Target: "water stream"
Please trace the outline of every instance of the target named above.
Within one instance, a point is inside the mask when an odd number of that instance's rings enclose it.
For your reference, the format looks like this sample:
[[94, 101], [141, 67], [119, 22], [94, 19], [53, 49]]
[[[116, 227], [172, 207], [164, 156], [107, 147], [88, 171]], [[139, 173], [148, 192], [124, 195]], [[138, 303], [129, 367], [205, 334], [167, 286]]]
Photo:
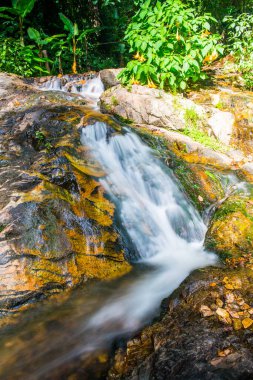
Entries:
[[[131, 261], [135, 264], [132, 273], [112, 282], [90, 285], [87, 290], [74, 292], [73, 298], [55, 311], [55, 305], [48, 306], [45, 311], [35, 315], [29, 322], [24, 322], [20, 335], [29, 330], [29, 341], [21, 354], [19, 344], [12, 348], [15, 362], [10, 365], [10, 359], [6, 352], [2, 354], [1, 365], [6, 368], [5, 378], [22, 379], [26, 372], [26, 379], [50, 379], [52, 371], [62, 366], [72, 359], [80, 356], [84, 358], [93, 352], [110, 346], [115, 339], [136, 331], [155, 315], [163, 298], [176, 289], [192, 270], [214, 264], [216, 259], [214, 254], [206, 252], [203, 248], [206, 227], [200, 216], [182, 191], [172, 172], [153, 156], [151, 149], [143, 143], [137, 135], [127, 128], [123, 128], [123, 133], [117, 133], [105, 123], [98, 121], [82, 129], [81, 143], [89, 147], [94, 157], [100, 163], [106, 174], [100, 181], [116, 207], [121, 224], [128, 235], [133, 247]], [[41, 338], [38, 331], [52, 319], [52, 310], [60, 315], [53, 318], [61, 321], [61, 328]], [[86, 88], [88, 96], [99, 92], [94, 89], [90, 91]], [[29, 361], [31, 351], [33, 352], [32, 365]], [[18, 376], [8, 377], [10, 371]], [[101, 86], [97, 80], [96, 85]]]

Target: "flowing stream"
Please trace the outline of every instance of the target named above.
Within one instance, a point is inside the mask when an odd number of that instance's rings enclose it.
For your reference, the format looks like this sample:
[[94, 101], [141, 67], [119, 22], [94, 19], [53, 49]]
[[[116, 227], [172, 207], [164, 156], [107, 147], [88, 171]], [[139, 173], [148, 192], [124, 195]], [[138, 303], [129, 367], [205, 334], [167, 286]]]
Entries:
[[[33, 365], [29, 367], [29, 357], [24, 353], [15, 361], [16, 373], [27, 365], [27, 379], [50, 379], [50, 373], [72, 359], [80, 356], [84, 356], [108, 346], [116, 339], [136, 331], [154, 316], [162, 300], [178, 287], [192, 270], [214, 264], [216, 260], [215, 254], [206, 252], [203, 248], [206, 227], [200, 216], [184, 194], [171, 171], [152, 155], [152, 151], [139, 137], [128, 128], [124, 128], [122, 133], [116, 132], [104, 122], [96, 121], [93, 125], [89, 125], [82, 129], [81, 143], [89, 147], [94, 157], [100, 163], [106, 174], [100, 181], [116, 206], [120, 223], [131, 241], [130, 255], [134, 266], [132, 273], [110, 283], [96, 284], [88, 288], [82, 300], [82, 291], [74, 292], [73, 299], [63, 307], [64, 331], [52, 332], [52, 335], [43, 340], [31, 337], [28, 346], [33, 352]], [[29, 327], [34, 326], [34, 330], [38, 329], [42, 318], [47, 321], [52, 317], [48, 310], [46, 316], [42, 313], [31, 321]], [[86, 90], [91, 96], [98, 92], [94, 86], [93, 91]], [[20, 348], [13, 347], [13, 355]], [[96, 85], [101, 86], [97, 79]], [[27, 328], [24, 324], [23, 331]]]

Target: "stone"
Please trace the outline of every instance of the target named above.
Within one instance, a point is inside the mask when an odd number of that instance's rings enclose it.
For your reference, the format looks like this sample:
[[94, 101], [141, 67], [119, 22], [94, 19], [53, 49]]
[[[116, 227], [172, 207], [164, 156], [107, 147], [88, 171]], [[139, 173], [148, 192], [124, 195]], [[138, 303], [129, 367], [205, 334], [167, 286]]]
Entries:
[[223, 143], [228, 146], [230, 143], [233, 131], [233, 129], [235, 121], [235, 116], [230, 112], [225, 112], [218, 110], [216, 110], [216, 111], [208, 121], [208, 123], [211, 127], [214, 134], [217, 139]]
[[214, 315], [214, 313], [209, 307], [205, 305], [201, 305], [200, 310], [201, 313], [203, 317], [208, 317]]
[[112, 87], [119, 85], [120, 83], [119, 79], [117, 79], [118, 74], [123, 70], [119, 68], [120, 69], [111, 68], [113, 69], [105, 69], [100, 71], [99, 74], [102, 81], [104, 85], [106, 90]]

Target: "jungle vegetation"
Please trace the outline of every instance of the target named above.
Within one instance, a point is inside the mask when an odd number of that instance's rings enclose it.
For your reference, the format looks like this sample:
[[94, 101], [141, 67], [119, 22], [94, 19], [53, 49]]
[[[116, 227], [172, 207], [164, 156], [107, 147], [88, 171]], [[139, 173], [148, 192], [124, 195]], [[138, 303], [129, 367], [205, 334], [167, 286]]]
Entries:
[[91, 0], [7, 0], [0, 2], [0, 71], [10, 72], [27, 77], [54, 74], [76, 73], [112, 67], [125, 67], [121, 74], [121, 81], [126, 84], [136, 83], [145, 84], [151, 87], [158, 87], [174, 91], [183, 91], [193, 84], [206, 79], [206, 71], [202, 68], [222, 58], [229, 56], [235, 70], [241, 73], [248, 88], [253, 88], [252, 70], [253, 66], [253, 0]]

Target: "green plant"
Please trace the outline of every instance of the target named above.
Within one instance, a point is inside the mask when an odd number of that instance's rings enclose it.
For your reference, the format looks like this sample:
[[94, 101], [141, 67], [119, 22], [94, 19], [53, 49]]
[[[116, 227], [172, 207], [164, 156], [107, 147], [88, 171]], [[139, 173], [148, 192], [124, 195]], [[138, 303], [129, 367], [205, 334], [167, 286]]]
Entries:
[[185, 110], [184, 118], [185, 120], [185, 128], [182, 133], [190, 137], [194, 140], [202, 144], [208, 148], [224, 152], [226, 149], [217, 139], [212, 136], [209, 136], [206, 132], [201, 130], [199, 127], [200, 118], [195, 109], [194, 108], [190, 108]]
[[35, 139], [41, 142], [44, 142], [45, 141], [45, 137], [44, 133], [38, 130], [38, 131], [35, 132]]
[[247, 13], [243, 13], [236, 17], [228, 16], [224, 18], [224, 22], [226, 26], [227, 30], [227, 52], [233, 55], [235, 59], [236, 68], [242, 75], [244, 79], [246, 87], [253, 90], [253, 78], [252, 74], [253, 60], [253, 14]]
[[112, 96], [111, 99], [111, 103], [115, 106], [119, 105], [119, 103], [116, 97], [114, 96]]
[[[59, 16], [64, 25], [64, 29], [68, 32], [67, 41], [67, 43], [71, 41], [72, 45], [71, 47], [73, 56], [72, 71], [75, 75], [77, 72], [77, 56], [81, 54], [81, 50], [79, 49], [78, 48], [78, 43], [83, 40], [84, 40], [85, 49], [86, 57], [87, 59], [88, 51], [88, 44], [87, 37], [90, 33], [94, 33], [97, 29], [98, 28], [90, 28], [83, 30], [80, 34], [79, 29], [77, 23], [74, 23], [67, 17], [62, 13], [59, 13]], [[64, 44], [62, 41], [62, 46], [64, 46]]]
[[130, 46], [130, 52], [135, 52], [134, 59], [129, 62], [124, 70], [120, 73], [119, 77], [123, 83], [146, 84], [150, 87], [157, 87], [174, 90], [185, 90], [189, 85], [207, 77], [207, 76], [202, 70], [203, 65], [211, 62], [217, 58], [219, 54], [223, 53], [223, 48], [218, 42], [220, 38], [219, 35], [211, 33], [211, 23], [215, 23], [215, 19], [208, 14], [197, 16], [195, 10], [186, 6], [179, 0], [166, 0], [163, 2], [157, 1], [155, 5], [151, 7], [151, 0], [146, 0], [134, 17], [127, 29], [125, 38]]
[[185, 120], [186, 126], [190, 126], [196, 128], [197, 128], [200, 121], [200, 117], [195, 109], [195, 108], [191, 107], [193, 108], [186, 109], [184, 114], [184, 118]]
[[[35, 4], [36, 0], [12, 0], [12, 7], [0, 7], [0, 12], [7, 12], [12, 14], [18, 17], [19, 23], [20, 41], [23, 46], [24, 44], [24, 33], [23, 28], [24, 20], [27, 14], [29, 14], [32, 10]], [[0, 17], [2, 17], [6, 18], [6, 14], [0, 14]]]
[[0, 40], [0, 71], [10, 72], [27, 77], [40, 75], [42, 73], [47, 73], [47, 70], [43, 68], [39, 65], [46, 62], [46, 58], [40, 58], [38, 49], [37, 49], [32, 45], [22, 45], [20, 41], [13, 38], [5, 38]]
[[43, 33], [34, 28], [29, 27], [27, 31], [29, 38], [35, 42], [38, 48], [40, 58], [43, 58], [43, 54], [44, 56], [44, 60], [46, 67], [47, 71], [50, 73], [49, 61], [50, 62], [52, 63], [52, 60], [48, 59], [47, 55], [47, 51], [43, 50], [47, 45], [51, 44], [57, 39], [65, 35], [60, 34], [60, 35], [47, 36]]

